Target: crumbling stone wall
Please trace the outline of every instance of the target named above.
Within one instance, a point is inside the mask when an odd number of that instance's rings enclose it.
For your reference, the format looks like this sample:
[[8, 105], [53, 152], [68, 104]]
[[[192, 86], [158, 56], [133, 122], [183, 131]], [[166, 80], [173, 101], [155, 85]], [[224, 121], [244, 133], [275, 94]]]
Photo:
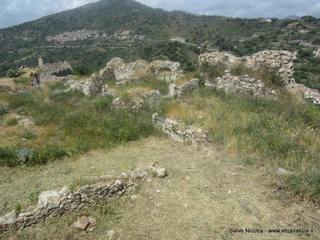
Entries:
[[216, 79], [215, 81], [208, 81], [205, 83], [207, 87], [213, 87], [219, 90], [223, 90], [227, 93], [236, 93], [242, 95], [250, 96], [258, 98], [271, 99], [276, 99], [278, 94], [277, 91], [271, 88], [268, 88], [262, 80], [258, 80], [251, 78], [248, 76], [234, 76], [229, 73], [225, 73], [225, 75]]
[[296, 58], [296, 54], [288, 51], [276, 50], [266, 50], [257, 53], [251, 56], [245, 57], [246, 64], [250, 67], [257, 68], [265, 66], [268, 66], [278, 70], [280, 76], [285, 84], [294, 84], [295, 82], [293, 75], [294, 75], [294, 63], [293, 63]]
[[218, 51], [214, 51], [212, 52], [206, 53], [199, 55], [198, 60], [199, 65], [201, 65], [207, 63], [212, 65], [216, 64], [221, 63], [225, 64], [227, 67], [231, 67], [233, 65], [241, 63], [243, 60], [239, 57], [237, 57], [227, 52]]
[[184, 95], [188, 93], [192, 92], [200, 87], [200, 80], [197, 78], [196, 78], [189, 81], [187, 81], [181, 85], [178, 85], [174, 83], [169, 85], [169, 97], [175, 97], [179, 98]]
[[296, 58], [296, 54], [288, 51], [276, 50], [265, 50], [252, 55], [241, 58], [226, 52], [214, 51], [215, 52], [201, 54], [198, 58], [199, 66], [205, 63], [212, 64], [217, 64], [219, 61], [226, 65], [229, 70], [233, 66], [241, 63], [245, 64], [249, 67], [253, 68], [268, 67], [274, 68], [279, 71], [279, 74], [285, 84], [294, 84], [295, 82], [293, 75], [294, 75], [294, 61]]
[[105, 68], [100, 71], [100, 76], [103, 77], [109, 74], [113, 74], [118, 82], [129, 82], [142, 79], [141, 78], [153, 76], [160, 80], [165, 80], [163, 81], [171, 82], [179, 78], [183, 73], [180, 64], [181, 63], [169, 61], [161, 61], [159, 60], [149, 63], [143, 60], [138, 60], [134, 62], [126, 64], [123, 59], [119, 58], [115, 58], [108, 62]]
[[66, 85], [70, 86], [70, 90], [77, 90], [81, 92], [85, 95], [90, 97], [98, 95], [102, 90], [103, 88], [103, 83], [100, 77], [95, 76], [97, 75], [93, 75], [89, 78], [84, 80], [68, 80], [66, 81]]
[[51, 191], [40, 193], [38, 204], [30, 207], [20, 213], [13, 211], [2, 217], [0, 217], [0, 234], [9, 230], [17, 230], [43, 222], [50, 217], [57, 217], [77, 209], [82, 209], [96, 205], [100, 201], [107, 201], [121, 196], [129, 189], [142, 182], [147, 177], [149, 173], [154, 177], [164, 178], [167, 174], [167, 170], [156, 165], [154, 165], [144, 170], [139, 170], [128, 173], [124, 173], [115, 180], [109, 183], [102, 181], [92, 185], [83, 186], [74, 192], [71, 191], [66, 187], [59, 191]]
[[210, 145], [210, 140], [208, 136], [208, 133], [203, 131], [202, 129], [196, 128], [190, 126], [186, 126], [180, 122], [176, 121], [177, 120], [168, 119], [161, 117], [160, 117], [158, 113], [156, 113], [152, 116], [155, 126], [159, 129], [165, 134], [175, 141], [187, 144], [189, 144], [197, 146], [206, 146]]
[[40, 84], [42, 85], [48, 83], [46, 82], [51, 82], [57, 80], [64, 80], [70, 75], [71, 75], [73, 70], [71, 66], [68, 62], [62, 62], [47, 64], [43, 64], [43, 63], [42, 59], [41, 62], [39, 59], [39, 66], [41, 69], [39, 74]]

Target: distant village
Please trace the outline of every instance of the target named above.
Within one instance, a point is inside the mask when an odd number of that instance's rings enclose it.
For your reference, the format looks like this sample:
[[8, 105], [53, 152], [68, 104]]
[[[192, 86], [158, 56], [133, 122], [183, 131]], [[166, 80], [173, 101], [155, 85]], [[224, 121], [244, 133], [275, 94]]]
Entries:
[[[89, 30], [84, 29], [80, 30], [68, 32], [65, 32], [55, 36], [49, 36], [45, 38], [49, 42], [54, 42], [59, 44], [63, 44], [67, 42], [71, 42], [89, 40], [93, 40], [100, 39], [114, 41], [137, 41], [135, 40], [141, 41], [146, 40], [146, 36], [142, 35], [136, 34], [129, 30], [120, 30], [116, 32], [113, 34], [109, 34], [95, 30]], [[169, 39], [169, 41], [174, 42], [187, 43], [186, 39], [178, 36], [174, 36]]]
[[55, 36], [50, 36], [46, 37], [46, 40], [50, 42], [55, 42], [60, 44], [64, 44], [65, 42], [80, 41], [92, 39], [93, 40], [97, 39], [112, 40], [124, 41], [133, 40], [143, 40], [145, 39], [145, 35], [141, 35], [133, 34], [131, 31], [127, 30], [122, 30], [110, 35], [106, 33], [101, 32], [94, 30], [89, 30], [83, 29], [81, 30], [73, 31], [69, 32], [65, 32]]

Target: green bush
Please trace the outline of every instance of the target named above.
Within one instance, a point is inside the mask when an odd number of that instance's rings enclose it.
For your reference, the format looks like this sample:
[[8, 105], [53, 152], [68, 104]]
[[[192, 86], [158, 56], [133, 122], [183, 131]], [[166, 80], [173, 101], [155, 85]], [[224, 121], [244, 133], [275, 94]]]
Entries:
[[303, 58], [306, 57], [310, 57], [312, 55], [313, 51], [313, 49], [309, 48], [303, 48], [297, 53], [299, 53], [299, 57]]
[[217, 77], [221, 77], [225, 72], [226, 68], [225, 64], [224, 64], [220, 62], [216, 64], [212, 64], [206, 63], [201, 64], [200, 68], [200, 72], [205, 74], [209, 79], [213, 80], [217, 78]]
[[7, 114], [9, 112], [8, 107], [1, 105], [0, 106], [0, 116], [3, 115]]
[[0, 147], [0, 162], [1, 166], [16, 166], [16, 153], [15, 149], [11, 148], [8, 148]]
[[18, 69], [10, 69], [7, 74], [8, 77], [12, 78], [16, 78], [22, 75], [22, 72]]
[[22, 149], [17, 150], [16, 155], [17, 166], [18, 165], [29, 165], [29, 164], [34, 162], [36, 158], [36, 154], [34, 150], [33, 149], [29, 149], [26, 148]]
[[95, 102], [95, 107], [98, 112], [110, 111], [111, 109], [113, 98], [112, 96], [105, 96], [107, 97], [102, 97], [98, 98]]
[[31, 85], [31, 80], [33, 80], [29, 77], [18, 77], [20, 78], [15, 78], [14, 81], [16, 84]]
[[33, 140], [37, 138], [38, 136], [35, 132], [31, 130], [28, 130], [22, 134], [22, 138], [29, 140]]
[[18, 125], [18, 120], [15, 118], [10, 118], [6, 120], [6, 125], [9, 126], [14, 126]]
[[36, 105], [36, 100], [34, 95], [30, 92], [23, 91], [25, 92], [20, 92], [16, 94], [10, 96], [9, 101], [9, 105], [11, 109], [16, 109], [22, 107], [32, 106]]

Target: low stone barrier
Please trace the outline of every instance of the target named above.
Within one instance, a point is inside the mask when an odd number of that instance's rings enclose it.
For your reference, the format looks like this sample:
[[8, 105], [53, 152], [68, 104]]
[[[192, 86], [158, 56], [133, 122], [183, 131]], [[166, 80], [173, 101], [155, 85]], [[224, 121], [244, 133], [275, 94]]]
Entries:
[[187, 144], [189, 144], [197, 146], [209, 146], [211, 142], [208, 136], [207, 132], [203, 131], [202, 129], [196, 128], [190, 126], [186, 126], [183, 124], [175, 120], [163, 118], [164, 117], [160, 117], [158, 113], [156, 113], [152, 116], [155, 126], [159, 129], [165, 134], [175, 141]]
[[110, 200], [121, 196], [129, 189], [142, 182], [147, 177], [149, 173], [154, 177], [163, 178], [167, 175], [167, 170], [154, 165], [144, 170], [140, 170], [122, 174], [115, 180], [108, 183], [101, 181], [93, 185], [82, 186], [74, 192], [71, 191], [66, 187], [59, 191], [50, 191], [41, 193], [39, 196], [38, 205], [30, 207], [20, 213], [13, 211], [2, 217], [0, 217], [0, 234], [10, 230], [18, 230], [43, 222], [50, 217], [57, 217], [77, 209], [81, 209], [93, 206], [100, 202]]

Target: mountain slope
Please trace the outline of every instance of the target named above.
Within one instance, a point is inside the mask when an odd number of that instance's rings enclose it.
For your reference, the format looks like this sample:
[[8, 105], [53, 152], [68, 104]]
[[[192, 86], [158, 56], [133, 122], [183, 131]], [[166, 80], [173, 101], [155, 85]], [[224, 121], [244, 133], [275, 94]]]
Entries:
[[[141, 58], [148, 60], [155, 58], [167, 58], [181, 62], [186, 69], [195, 69], [195, 58], [204, 43], [208, 48], [218, 48], [222, 50], [231, 51], [239, 55], [248, 55], [266, 49], [282, 49], [302, 51], [306, 47], [299, 45], [301, 41], [307, 45], [307, 55], [302, 54], [303, 59], [298, 67], [298, 80], [307, 84], [312, 87], [320, 87], [316, 65], [318, 61], [310, 55], [315, 48], [320, 47], [320, 20], [308, 17], [300, 20], [278, 20], [274, 19], [271, 23], [260, 19], [243, 19], [212, 16], [200, 16], [179, 11], [169, 12], [159, 9], [155, 9], [131, 0], [103, 0], [96, 3], [92, 3], [78, 8], [51, 15], [37, 20], [9, 28], [0, 30], [0, 74], [4, 75], [11, 68], [16, 68], [22, 65], [36, 65], [38, 56], [43, 56], [46, 62], [69, 60], [75, 68], [87, 68], [88, 73], [100, 68], [111, 58], [117, 56], [130, 60]], [[73, 32], [78, 30], [93, 31], [108, 37], [90, 38], [63, 42], [63, 44], [47, 40], [48, 37], [53, 37], [66, 32]], [[123, 40], [116, 38], [114, 34], [128, 29], [135, 36], [146, 36], [141, 40], [131, 38]], [[167, 42], [170, 38], [179, 36], [185, 38], [187, 42], [193, 44], [186, 44]], [[289, 28], [291, 22], [299, 29]]]

